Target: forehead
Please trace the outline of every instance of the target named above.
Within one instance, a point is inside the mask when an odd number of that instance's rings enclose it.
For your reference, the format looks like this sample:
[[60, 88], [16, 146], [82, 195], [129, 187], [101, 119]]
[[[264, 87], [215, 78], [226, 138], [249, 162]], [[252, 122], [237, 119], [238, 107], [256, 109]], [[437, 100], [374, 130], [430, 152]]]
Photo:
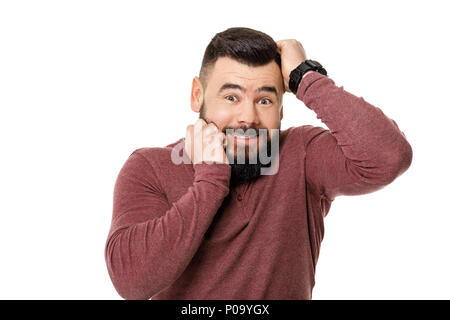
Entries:
[[241, 63], [228, 57], [219, 57], [210, 73], [209, 81], [217, 90], [223, 83], [235, 83], [247, 88], [253, 89], [262, 85], [271, 86], [275, 86], [281, 93], [282, 79], [282, 75], [279, 67], [274, 60], [263, 66], [251, 67]]

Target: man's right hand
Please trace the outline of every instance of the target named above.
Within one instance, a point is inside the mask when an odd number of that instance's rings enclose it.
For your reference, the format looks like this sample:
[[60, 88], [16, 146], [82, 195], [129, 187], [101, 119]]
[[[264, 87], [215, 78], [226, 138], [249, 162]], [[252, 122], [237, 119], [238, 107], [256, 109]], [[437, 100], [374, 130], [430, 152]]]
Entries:
[[212, 163], [212, 162], [229, 164], [224, 148], [226, 144], [226, 135], [222, 132], [212, 123], [207, 124], [203, 119], [198, 119], [194, 124], [187, 126], [186, 131], [185, 143], [184, 148], [186, 153], [191, 161], [192, 165], [203, 162]]

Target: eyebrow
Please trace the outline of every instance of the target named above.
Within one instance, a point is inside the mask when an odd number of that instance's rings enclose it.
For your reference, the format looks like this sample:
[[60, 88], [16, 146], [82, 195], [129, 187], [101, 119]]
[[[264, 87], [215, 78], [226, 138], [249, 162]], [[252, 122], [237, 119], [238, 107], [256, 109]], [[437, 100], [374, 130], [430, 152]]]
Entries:
[[[246, 91], [246, 89], [242, 88], [240, 85], [231, 83], [226, 83], [222, 85], [219, 91], [219, 94], [223, 91], [227, 89], [237, 89], [245, 93]], [[278, 93], [277, 89], [273, 86], [263, 86], [259, 88], [258, 87], [257, 92], [268, 92], [275, 93], [275, 94], [278, 98]]]

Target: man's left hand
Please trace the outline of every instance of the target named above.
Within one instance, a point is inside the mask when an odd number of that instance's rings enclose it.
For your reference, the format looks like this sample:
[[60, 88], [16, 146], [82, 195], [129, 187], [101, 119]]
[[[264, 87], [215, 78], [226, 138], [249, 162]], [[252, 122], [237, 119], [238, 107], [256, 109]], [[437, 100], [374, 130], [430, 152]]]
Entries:
[[[281, 68], [285, 90], [287, 92], [292, 92], [289, 88], [289, 76], [292, 70], [294, 69], [304, 61], [306, 60], [306, 54], [304, 49], [301, 43], [295, 39], [277, 40], [277, 50], [280, 55], [281, 59]], [[307, 71], [304, 76], [309, 73], [314, 71]]]

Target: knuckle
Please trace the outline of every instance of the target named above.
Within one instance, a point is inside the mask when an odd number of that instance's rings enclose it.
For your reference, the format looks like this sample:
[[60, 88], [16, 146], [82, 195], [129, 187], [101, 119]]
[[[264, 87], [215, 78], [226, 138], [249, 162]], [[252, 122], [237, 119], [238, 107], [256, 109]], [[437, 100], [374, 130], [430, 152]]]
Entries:
[[194, 123], [193, 128], [196, 130], [198, 130], [198, 128], [201, 128], [201, 123], [198, 121], [201, 119], [198, 120]]
[[210, 135], [214, 133], [215, 132], [214, 127], [208, 125], [208, 126], [204, 128], [204, 132], [206, 135]]
[[216, 125], [215, 124], [211, 122], [212, 123], [210, 123], [206, 126], [209, 127], [215, 130], [217, 130], [218, 129]]

